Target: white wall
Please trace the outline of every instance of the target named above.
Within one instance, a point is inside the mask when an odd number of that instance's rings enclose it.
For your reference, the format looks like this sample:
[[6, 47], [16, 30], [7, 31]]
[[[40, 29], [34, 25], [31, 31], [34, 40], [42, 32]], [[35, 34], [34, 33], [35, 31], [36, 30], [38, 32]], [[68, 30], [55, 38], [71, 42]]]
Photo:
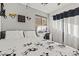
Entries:
[[[5, 3], [4, 6], [6, 7], [3, 7], [7, 10], [6, 11], [7, 18], [5, 18], [1, 17], [2, 21], [1, 23], [2, 25], [2, 30], [35, 30], [35, 25], [34, 27], [35, 23], [34, 24], [35, 20], [34, 22], [35, 19], [35, 14], [36, 14], [47, 17], [49, 16], [45, 13], [35, 9], [28, 7], [27, 9], [26, 6], [19, 3]], [[25, 23], [21, 23], [17, 21], [17, 19], [18, 21], [17, 16], [13, 19], [9, 16], [9, 12], [10, 14], [11, 12], [15, 12], [18, 16], [18, 14], [23, 15], [25, 15], [27, 17], [28, 16], [32, 18], [30, 21], [27, 21], [27, 18], [26, 21]]]
[[[79, 49], [79, 34], [78, 33], [79, 33], [79, 20], [78, 20], [79, 19], [79, 16], [73, 17], [71, 18], [64, 19], [64, 25], [65, 25], [64, 29], [65, 29], [65, 34], [64, 35], [66, 36], [64, 38], [65, 39], [65, 44], [75, 48], [78, 48]], [[53, 40], [60, 43], [62, 42], [62, 30], [61, 29], [62, 28], [60, 24], [61, 23], [61, 20], [53, 21], [53, 15], [57, 14], [62, 13], [63, 11], [67, 11], [71, 9], [75, 9], [76, 8], [79, 7], [79, 4], [76, 3], [73, 3], [66, 6], [64, 6], [57, 10], [56, 10], [50, 14], [50, 32], [53, 33]], [[68, 28], [69, 25], [68, 24], [71, 24], [70, 27]], [[74, 25], [78, 25], [74, 27]], [[78, 30], [74, 29], [77, 28]], [[75, 35], [76, 32], [77, 36]], [[69, 31], [71, 34], [69, 34]], [[77, 33], [76, 31], [78, 31]], [[70, 28], [70, 30], [69, 29]], [[77, 27], [78, 27], [78, 28]]]

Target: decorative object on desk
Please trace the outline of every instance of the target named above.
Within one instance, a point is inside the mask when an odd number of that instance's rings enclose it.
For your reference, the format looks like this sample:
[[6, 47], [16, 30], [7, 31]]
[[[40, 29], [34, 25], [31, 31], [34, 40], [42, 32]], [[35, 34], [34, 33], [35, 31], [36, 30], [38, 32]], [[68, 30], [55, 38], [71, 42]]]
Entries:
[[11, 12], [13, 13], [9, 13], [9, 15], [11, 18], [15, 18], [16, 14], [17, 13]]
[[18, 22], [26, 23], [25, 22], [25, 16], [23, 15], [18, 15]]
[[27, 20], [31, 20], [31, 17], [27, 16], [27, 18], [26, 16]]

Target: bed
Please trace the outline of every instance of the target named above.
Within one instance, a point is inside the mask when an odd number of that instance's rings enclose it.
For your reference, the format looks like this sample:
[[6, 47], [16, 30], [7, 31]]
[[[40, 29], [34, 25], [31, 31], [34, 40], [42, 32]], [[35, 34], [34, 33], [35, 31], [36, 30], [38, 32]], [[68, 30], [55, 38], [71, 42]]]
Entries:
[[23, 35], [23, 31], [7, 31], [6, 34], [7, 35], [5, 39], [0, 41], [0, 56], [79, 56], [79, 51], [78, 50], [68, 46], [62, 47], [57, 46], [61, 44], [59, 43], [57, 43], [50, 40], [45, 40], [41, 37], [38, 37], [36, 36], [34, 31], [24, 31], [25, 37]]

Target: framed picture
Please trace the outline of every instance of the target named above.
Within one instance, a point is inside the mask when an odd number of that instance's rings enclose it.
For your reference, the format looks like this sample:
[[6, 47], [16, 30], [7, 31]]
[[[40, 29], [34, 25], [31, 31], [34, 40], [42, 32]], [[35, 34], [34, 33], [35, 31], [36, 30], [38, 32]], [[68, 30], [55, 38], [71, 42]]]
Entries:
[[18, 22], [20, 22], [24, 23], [25, 21], [25, 16], [21, 15], [18, 15]]

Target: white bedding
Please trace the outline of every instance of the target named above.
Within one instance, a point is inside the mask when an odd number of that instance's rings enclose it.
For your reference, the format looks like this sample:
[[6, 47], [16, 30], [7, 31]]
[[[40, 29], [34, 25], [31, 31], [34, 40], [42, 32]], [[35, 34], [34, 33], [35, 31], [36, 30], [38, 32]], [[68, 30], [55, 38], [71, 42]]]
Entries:
[[[12, 32], [7, 32], [7, 37], [3, 40], [0, 41], [0, 52], [1, 50], [0, 55], [6, 54], [4, 55], [12, 53], [13, 49], [14, 50], [13, 54], [14, 53], [18, 56], [47, 56], [48, 55], [49, 56], [79, 56], [79, 51], [78, 51], [75, 49], [68, 46], [67, 46], [63, 48], [62, 48], [57, 45], [61, 45], [60, 44], [55, 42], [53, 43], [54, 42], [44, 40], [42, 37], [37, 37], [35, 36], [35, 32], [31, 32], [27, 31], [29, 32], [24, 32], [25, 34], [25, 39], [22, 34], [24, 33], [21, 31], [16, 31]], [[33, 49], [34, 48], [38, 49], [35, 51], [29, 51], [29, 49]], [[51, 49], [47, 47], [52, 46], [53, 46]], [[47, 55], [45, 54], [47, 53]]]

